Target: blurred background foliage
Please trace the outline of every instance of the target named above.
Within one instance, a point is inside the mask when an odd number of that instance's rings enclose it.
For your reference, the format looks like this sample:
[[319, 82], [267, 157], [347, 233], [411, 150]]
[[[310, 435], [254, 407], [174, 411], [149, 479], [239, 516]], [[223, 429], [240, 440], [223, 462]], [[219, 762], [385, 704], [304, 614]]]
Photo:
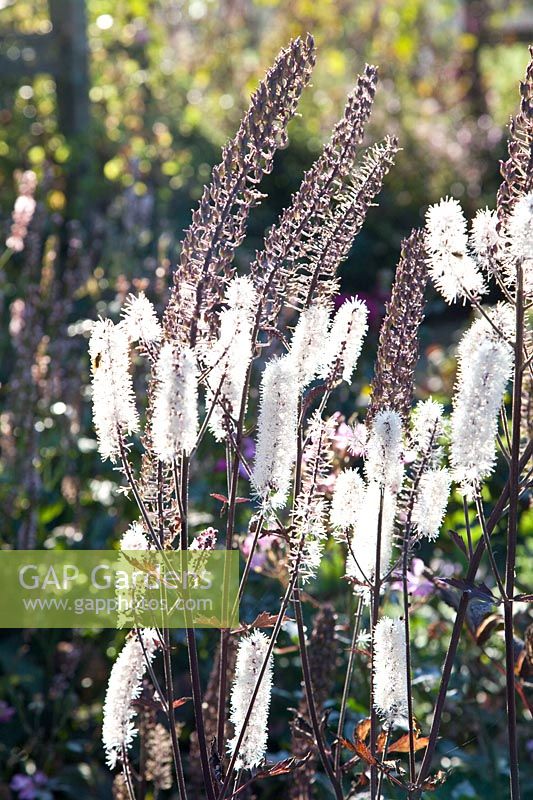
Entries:
[[[179, 255], [179, 240], [222, 145], [235, 129], [259, 78], [291, 36], [311, 31], [318, 46], [318, 65], [290, 129], [290, 146], [277, 155], [274, 171], [264, 182], [265, 200], [252, 216], [249, 235], [238, 256], [244, 270], [266, 227], [275, 221], [341, 113], [346, 95], [366, 60], [379, 65], [381, 81], [367, 140], [397, 133], [403, 150], [343, 269], [342, 293], [360, 292], [371, 308], [371, 332], [357, 384], [334, 405], [348, 418], [365, 410], [377, 336], [402, 237], [422, 221], [427, 205], [448, 193], [460, 199], [468, 216], [485, 204], [493, 208], [508, 119], [516, 109], [518, 84], [528, 59], [527, 42], [533, 39], [533, 13], [525, 0], [289, 0], [0, 0], [0, 227], [7, 237], [20, 169], [32, 169], [38, 177], [37, 208], [24, 251], [1, 257], [0, 291], [4, 322], [0, 342], [2, 468], [0, 472], [1, 547], [32, 546], [51, 548], [114, 546], [135, 510], [119, 491], [120, 476], [99, 460], [90, 421], [86, 343], [90, 320], [99, 314], [116, 316], [128, 292], [144, 288], [160, 308], [164, 304], [171, 269]], [[0, 636], [0, 798], [111, 797], [111, 779], [104, 766], [99, 740], [102, 701], [109, 669], [124, 636], [113, 632], [13, 631]], [[501, 642], [497, 635], [482, 645], [473, 637], [465, 639], [439, 749], [440, 766], [451, 774], [435, 797], [459, 799], [506, 796], [506, 755], [501, 723], [504, 705]], [[412, 624], [419, 660], [415, 665], [416, 705], [421, 726], [426, 733], [452, 611], [419, 574], [412, 577], [421, 598]], [[418, 395], [449, 402], [455, 371], [453, 349], [469, 314], [462, 308], [451, 310], [430, 294], [422, 337]], [[211, 492], [225, 492], [224, 452], [206, 444], [194, 478], [193, 529], [225, 526]], [[300, 691], [299, 665], [286, 632], [287, 654], [279, 658], [270, 750], [274, 758], [288, 754], [287, 711]], [[349, 645], [342, 630], [349, 612], [339, 548], [331, 548], [314, 595], [334, 602], [340, 614], [341, 650]], [[242, 616], [248, 620], [276, 604], [279, 592], [274, 553], [265, 555]], [[463, 558], [450, 539], [418, 554], [435, 573], [461, 574]], [[518, 577], [522, 592], [532, 585], [531, 516], [523, 513]], [[520, 706], [525, 789], [533, 794], [533, 740], [527, 732], [527, 712]], [[355, 679], [350, 721], [356, 721], [367, 712], [357, 698], [366, 696], [367, 665], [364, 658]], [[177, 694], [189, 695], [180, 634], [175, 635]], [[458, 497], [446, 524], [460, 532], [464, 526]], [[207, 670], [214, 638], [206, 634], [199, 643]], [[264, 782], [261, 797], [278, 796], [281, 783]], [[193, 721], [189, 706], [182, 710], [185, 742]], [[250, 506], [242, 506], [240, 524], [244, 546]], [[498, 472], [484, 500], [497, 493], [504, 477]], [[137, 381], [142, 395], [145, 380], [140, 366]], [[327, 788], [319, 782], [316, 796], [327, 797]]]

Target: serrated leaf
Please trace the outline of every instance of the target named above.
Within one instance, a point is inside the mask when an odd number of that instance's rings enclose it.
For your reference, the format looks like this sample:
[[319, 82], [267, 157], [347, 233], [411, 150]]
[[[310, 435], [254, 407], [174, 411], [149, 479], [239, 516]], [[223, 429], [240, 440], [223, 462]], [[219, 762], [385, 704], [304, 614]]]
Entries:
[[[251, 624], [241, 623], [240, 627], [233, 630], [232, 633], [236, 634], [239, 633], [244, 633], [254, 628], [267, 628], [274, 627], [278, 620], [278, 614], [270, 614], [269, 612], [262, 611]], [[294, 620], [286, 615], [283, 616], [282, 623], [289, 622], [294, 622]]]

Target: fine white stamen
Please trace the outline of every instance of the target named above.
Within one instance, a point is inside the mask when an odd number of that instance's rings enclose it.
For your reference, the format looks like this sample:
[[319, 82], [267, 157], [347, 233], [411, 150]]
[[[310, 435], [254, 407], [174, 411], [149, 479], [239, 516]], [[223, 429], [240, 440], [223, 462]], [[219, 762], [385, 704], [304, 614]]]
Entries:
[[139, 427], [139, 418], [136, 410], [132, 379], [130, 371], [129, 339], [122, 325], [115, 325], [109, 320], [100, 320], [93, 325], [89, 346], [91, 360], [92, 382], [93, 419], [98, 441], [98, 448], [103, 460], [109, 459], [116, 461], [120, 453], [120, 437], [137, 431]]
[[515, 257], [521, 260], [533, 260], [533, 191], [518, 200], [513, 209], [507, 225], [507, 235], [509, 239], [510, 250]]
[[471, 230], [469, 238], [469, 244], [481, 269], [488, 275], [491, 275], [498, 271], [497, 264], [501, 261], [502, 255], [502, 247], [503, 243], [497, 229], [498, 220], [496, 211], [487, 209], [479, 209], [471, 224]]
[[460, 205], [456, 199], [446, 198], [428, 209], [426, 216], [426, 244], [429, 256], [429, 271], [436, 287], [448, 304], [458, 299], [463, 299], [469, 294], [476, 296], [484, 294], [486, 289], [482, 276], [475, 262], [467, 253], [468, 241], [466, 231], [466, 222]]
[[122, 310], [123, 322], [130, 340], [132, 342], [140, 341], [144, 343], [151, 343], [160, 341], [162, 334], [162, 328], [159, 321], [154, 306], [141, 290], [137, 296], [130, 294]]
[[[137, 713], [133, 703], [141, 694], [143, 677], [147, 668], [142, 646], [137, 635], [128, 640], [115, 662], [110, 675], [104, 704], [103, 717], [102, 738], [106, 754], [106, 761], [111, 770], [115, 767], [118, 760], [122, 760], [123, 752], [129, 749], [137, 732], [135, 728], [134, 719]], [[154, 629], [145, 629], [140, 633], [148, 661], [153, 661], [158, 646], [158, 642]]]
[[317, 411], [310, 422], [302, 457], [302, 472], [301, 489], [294, 503], [293, 522], [293, 532], [291, 544], [291, 566], [298, 569], [299, 575], [303, 584], [315, 577], [319, 569], [327, 536], [326, 527], [326, 506], [322, 486], [326, 480], [331, 468], [331, 441], [334, 434], [334, 419], [323, 420]]
[[451, 477], [447, 469], [428, 469], [421, 477], [419, 483], [412, 515], [412, 520], [418, 534], [431, 540], [437, 539], [444, 518], [450, 493]]
[[[364, 499], [365, 491], [365, 484], [359, 473], [354, 469], [346, 469], [337, 476], [333, 493], [330, 512], [330, 523], [334, 530], [334, 535], [338, 536], [340, 532], [344, 532], [355, 525]], [[340, 538], [344, 541], [344, 535]]]
[[438, 467], [442, 458], [442, 448], [439, 441], [444, 434], [444, 407], [439, 403], [429, 398], [417, 404], [412, 414], [411, 446], [417, 457], [424, 460], [429, 467]]
[[123, 535], [120, 542], [120, 549], [124, 551], [147, 550], [150, 548], [149, 541], [142, 524], [138, 521], [134, 521]]
[[259, 409], [257, 442], [253, 480], [258, 495], [268, 500], [274, 509], [283, 506], [290, 491], [292, 470], [296, 457], [298, 386], [295, 364], [291, 358], [285, 357], [269, 361], [264, 370], [261, 385], [261, 400]]
[[327, 378], [335, 369], [335, 374], [339, 374], [345, 382], [351, 383], [362, 348], [363, 342], [368, 329], [367, 321], [368, 315], [368, 309], [365, 303], [357, 298], [353, 298], [344, 302], [335, 315], [329, 336], [325, 343], [321, 372], [321, 376]]
[[384, 486], [394, 493], [398, 492], [402, 484], [403, 470], [402, 420], [398, 413], [390, 410], [384, 410], [377, 413], [373, 421], [367, 444], [367, 454], [365, 462], [365, 470], [368, 480], [377, 482], [380, 486]]
[[195, 353], [187, 347], [177, 352], [171, 343], [165, 343], [161, 349], [155, 367], [155, 376], [156, 386], [154, 400], [152, 422], [152, 436], [154, 452], [161, 461], [169, 464], [183, 452], [189, 454], [195, 445], [198, 427], [197, 390], [198, 383]]
[[[246, 377], [252, 356], [252, 335], [257, 305], [257, 293], [250, 278], [246, 276], [232, 279], [226, 294], [227, 308], [220, 315], [220, 326], [219, 337], [215, 344], [206, 339], [204, 350], [204, 362], [209, 369], [206, 380], [208, 386], [206, 400], [208, 406], [214, 403], [209, 422], [209, 427], [217, 440], [223, 440], [227, 435], [223, 405], [230, 417], [234, 420], [239, 416]], [[213, 399], [218, 391], [217, 400]]]
[[505, 390], [512, 371], [513, 359], [512, 348], [489, 329], [488, 323], [477, 320], [464, 335], [458, 350], [459, 371], [453, 401], [453, 411], [451, 417], [451, 443], [450, 458], [452, 466], [452, 476], [460, 485], [463, 493], [470, 497], [479, 487], [480, 483], [493, 472], [496, 459], [496, 447], [495, 442], [498, 429], [498, 417]]
[[[362, 503], [358, 512], [353, 535], [349, 549], [346, 564], [346, 575], [361, 583], [372, 581], [375, 573], [381, 492], [380, 486], [376, 482], [372, 482], [367, 485]], [[393, 543], [394, 523], [397, 501], [396, 495], [385, 488], [383, 498], [383, 507], [381, 525], [380, 552], [380, 578], [385, 575], [390, 565]], [[365, 602], [370, 602], [370, 593], [367, 588], [354, 583], [354, 592], [362, 595]]]
[[406, 718], [408, 711], [408, 696], [405, 645], [405, 628], [402, 620], [382, 617], [375, 626], [374, 635], [374, 708], [389, 726]]
[[328, 337], [329, 325], [329, 310], [326, 306], [313, 305], [301, 313], [291, 341], [290, 354], [296, 364], [298, 381], [301, 389], [305, 388], [318, 374], [323, 360], [325, 343]]
[[510, 282], [515, 284], [517, 272], [517, 261], [520, 265], [522, 270], [524, 290], [527, 296], [533, 294], [533, 192], [520, 198], [514, 207], [507, 224], [506, 235], [510, 253], [512, 257], [510, 262], [507, 266]]
[[[269, 639], [264, 633], [256, 629], [250, 635], [241, 639], [238, 648], [234, 681], [231, 693], [231, 711], [230, 718], [235, 730], [235, 736], [228, 744], [229, 753], [234, 753], [255, 686], [268, 649]], [[268, 717], [272, 685], [273, 658], [271, 654], [268, 662], [239, 751], [235, 766], [239, 769], [250, 769], [259, 765], [263, 760], [267, 749], [268, 729]]]

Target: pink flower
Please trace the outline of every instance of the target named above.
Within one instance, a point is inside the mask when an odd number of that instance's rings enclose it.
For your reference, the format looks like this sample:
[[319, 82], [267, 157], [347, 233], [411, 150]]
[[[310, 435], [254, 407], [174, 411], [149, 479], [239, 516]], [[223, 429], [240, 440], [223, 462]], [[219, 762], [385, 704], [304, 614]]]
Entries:
[[[267, 554], [272, 544], [276, 539], [277, 537], [270, 535], [266, 535], [259, 538], [255, 550], [251, 560], [251, 568], [255, 570], [260, 570], [265, 564], [267, 560]], [[241, 545], [241, 551], [247, 560], [252, 548], [255, 534], [250, 531]]]
[[[425, 568], [425, 564], [421, 558], [413, 558], [411, 565], [411, 570], [407, 570], [407, 585], [408, 593], [414, 597], [427, 598], [434, 592], [434, 587], [432, 583], [424, 577], [423, 573]], [[392, 584], [391, 588], [402, 591], [402, 582], [399, 580]], [[394, 574], [398, 577], [398, 573]]]
[[357, 422], [353, 427], [348, 424], [344, 416], [339, 412], [335, 412], [332, 416], [336, 429], [332, 441], [332, 448], [335, 455], [340, 458], [344, 458], [348, 455], [355, 457], [363, 456], [366, 451], [367, 429], [365, 425]]

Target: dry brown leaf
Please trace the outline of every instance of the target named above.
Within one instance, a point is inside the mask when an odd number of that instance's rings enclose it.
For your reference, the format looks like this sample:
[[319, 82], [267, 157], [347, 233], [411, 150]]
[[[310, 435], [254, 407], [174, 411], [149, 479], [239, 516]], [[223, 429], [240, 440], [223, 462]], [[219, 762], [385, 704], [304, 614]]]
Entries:
[[443, 784], [447, 778], [447, 774], [442, 771], [438, 771], [434, 776], [430, 776], [422, 785], [421, 789], [428, 791], [435, 791], [438, 786]]
[[[237, 628], [231, 631], [235, 634], [245, 633], [254, 628], [265, 628], [274, 627], [278, 619], [278, 615], [263, 611], [256, 618], [253, 622], [249, 624], [243, 623]], [[293, 619], [285, 615], [283, 618], [283, 622], [293, 622]]]
[[[404, 734], [395, 742], [388, 746], [388, 752], [408, 753], [410, 749], [409, 734]], [[419, 737], [415, 736], [414, 741], [414, 746], [415, 752], [422, 749], [426, 748], [429, 742], [429, 737]]]
[[363, 741], [359, 740], [355, 740], [354, 745], [354, 750], [361, 759], [371, 766], [375, 766], [378, 762], [371, 753], [368, 747]]
[[348, 740], [341, 736], [338, 739], [339, 743], [346, 749], [350, 750], [352, 752], [357, 753], [357, 750], [354, 744]]
[[180, 707], [192, 699], [191, 697], [180, 697], [182, 698], [175, 699], [173, 702], [173, 708], [175, 709]]
[[359, 722], [355, 730], [355, 737], [360, 740], [365, 741], [369, 735], [371, 727], [371, 718], [365, 718]]
[[255, 779], [264, 779], [270, 777], [277, 776], [290, 773], [303, 764], [310, 758], [312, 752], [308, 752], [304, 758], [298, 758], [292, 757], [276, 763], [268, 765], [255, 775]]

